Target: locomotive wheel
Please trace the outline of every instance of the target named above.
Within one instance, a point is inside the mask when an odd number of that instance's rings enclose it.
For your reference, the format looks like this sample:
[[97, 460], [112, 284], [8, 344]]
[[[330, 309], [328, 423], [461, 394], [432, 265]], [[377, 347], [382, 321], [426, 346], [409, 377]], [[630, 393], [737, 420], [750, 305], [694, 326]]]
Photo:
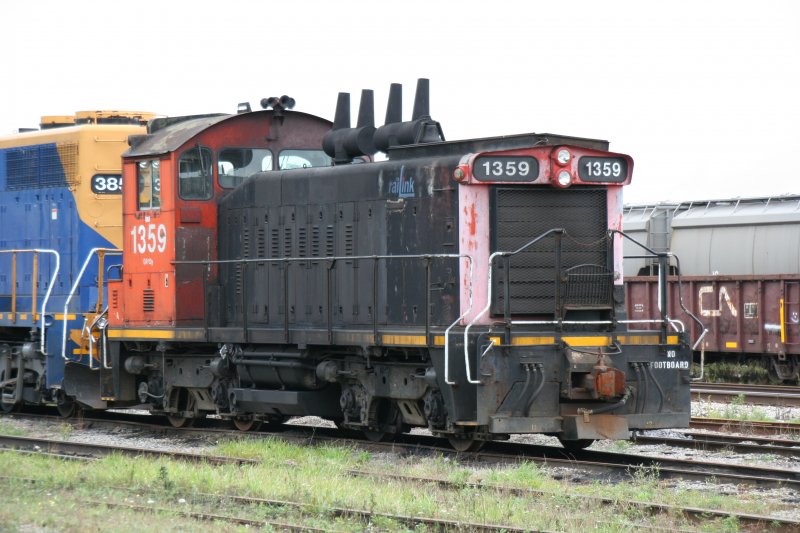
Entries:
[[595, 439], [584, 439], [566, 440], [562, 440], [559, 436], [559, 441], [566, 450], [571, 451], [575, 451], [582, 450], [587, 448], [594, 443]]
[[191, 417], [175, 416], [167, 415], [166, 417], [171, 426], [175, 428], [185, 428], [193, 426], [195, 418]]
[[68, 399], [62, 399], [56, 403], [56, 408], [59, 414], [63, 418], [70, 418], [76, 415], [79, 408], [76, 402], [72, 400]]
[[[188, 412], [196, 413], [194, 395], [186, 389], [178, 388], [174, 388], [170, 395], [170, 405], [183, 413]], [[179, 428], [190, 427], [194, 425], [196, 419], [192, 416], [170, 415], [165, 416], [172, 427]]]
[[476, 452], [483, 448], [487, 441], [477, 439], [473, 437], [463, 436], [452, 436], [448, 438], [450, 444], [456, 451], [464, 453], [469, 452]]
[[382, 442], [391, 440], [396, 434], [386, 432], [365, 430], [363, 433], [367, 440], [374, 442]]
[[389, 441], [393, 440], [402, 433], [404, 427], [401, 414], [396, 404], [391, 400], [381, 398], [374, 400], [370, 408], [372, 412], [371, 417], [377, 421], [379, 429], [373, 430], [363, 430], [364, 437], [373, 442]]
[[7, 403], [0, 401], [0, 411], [4, 414], [9, 414], [14, 412], [18, 410], [19, 406], [20, 405]]
[[[2, 397], [13, 398], [14, 398], [15, 388], [15, 384], [7, 385], [1, 388], [0, 389], [0, 395], [3, 395], [0, 398], [0, 412], [7, 414], [17, 411], [21, 405], [11, 403], [7, 403], [2, 401]], [[0, 374], [0, 381], [5, 381], [5, 372]]]
[[257, 431], [260, 427], [262, 425], [262, 421], [254, 419], [253, 417], [242, 416], [240, 417], [234, 417], [232, 420], [234, 427], [240, 431], [244, 432], [253, 431]]

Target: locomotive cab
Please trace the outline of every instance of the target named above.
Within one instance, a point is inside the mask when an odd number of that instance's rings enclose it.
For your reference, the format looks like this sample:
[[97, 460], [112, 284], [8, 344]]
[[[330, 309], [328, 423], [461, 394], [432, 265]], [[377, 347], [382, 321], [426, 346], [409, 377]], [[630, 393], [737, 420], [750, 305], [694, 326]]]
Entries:
[[[218, 308], [217, 226], [218, 202], [255, 172], [270, 172], [330, 165], [331, 161], [320, 148], [322, 135], [329, 129], [331, 123], [316, 117], [277, 108], [234, 115], [211, 115], [162, 119], [153, 122], [146, 135], [130, 138], [131, 149], [123, 155], [123, 209], [124, 259], [121, 279], [109, 283], [110, 305], [109, 312], [110, 340], [135, 341], [142, 354], [163, 353], [168, 342], [178, 340], [185, 342], [175, 350], [204, 364], [209, 351], [189, 344], [209, 341], [208, 329], [219, 321], [207, 311]], [[139, 376], [149, 373], [148, 356], [125, 352], [119, 343], [112, 343], [111, 354], [114, 367], [127, 369], [118, 379], [129, 382], [126, 395], [116, 397], [123, 401], [165, 399], [155, 402], [154, 410], [169, 413], [173, 421], [185, 420], [216, 409], [207, 392], [211, 374], [179, 359], [165, 358], [158, 369], [159, 376], [143, 381]], [[196, 381], [180, 377], [189, 368], [195, 371]]]
[[[236, 115], [217, 115], [167, 119], [163, 124], [156, 121], [147, 135], [133, 138], [131, 149], [123, 156], [125, 261], [123, 279], [113, 290], [111, 324], [131, 328], [161, 328], [203, 326], [208, 324], [206, 296], [216, 280], [217, 268], [186, 262], [215, 260], [217, 256], [217, 202], [255, 172], [331, 165], [331, 161], [320, 148], [322, 136], [331, 123], [301, 113], [260, 111]], [[293, 126], [295, 121], [305, 122], [304, 127], [284, 128], [292, 134], [281, 135], [281, 127], [287, 122]], [[128, 336], [143, 333], [127, 331]], [[205, 337], [198, 332], [198, 339]]]

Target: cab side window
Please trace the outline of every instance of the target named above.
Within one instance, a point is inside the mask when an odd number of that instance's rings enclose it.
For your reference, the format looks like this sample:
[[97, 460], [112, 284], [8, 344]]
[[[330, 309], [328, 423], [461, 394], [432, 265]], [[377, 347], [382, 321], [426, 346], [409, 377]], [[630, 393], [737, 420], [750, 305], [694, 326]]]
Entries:
[[160, 162], [157, 160], [144, 160], [137, 163], [137, 204], [138, 210], [152, 210], [160, 208]]
[[238, 186], [247, 177], [255, 173], [263, 171], [268, 171], [273, 169], [273, 158], [272, 153], [269, 149], [259, 148], [225, 148], [218, 153], [218, 161], [219, 185], [223, 188], [232, 188]]
[[178, 160], [178, 192], [180, 197], [185, 200], [204, 200], [209, 199], [213, 196], [212, 175], [212, 157], [211, 152], [208, 148], [197, 146], [183, 153]]
[[333, 165], [332, 159], [322, 150], [298, 149], [287, 149], [280, 152], [278, 161], [280, 170], [285, 170], [301, 168], [324, 167]]

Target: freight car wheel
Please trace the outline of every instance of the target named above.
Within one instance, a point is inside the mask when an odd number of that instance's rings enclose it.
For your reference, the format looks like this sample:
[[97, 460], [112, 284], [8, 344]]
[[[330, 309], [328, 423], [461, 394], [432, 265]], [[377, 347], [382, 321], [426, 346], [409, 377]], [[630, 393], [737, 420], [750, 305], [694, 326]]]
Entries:
[[240, 431], [245, 432], [252, 431], [256, 431], [262, 426], [262, 421], [253, 419], [252, 417], [241, 416], [243, 417], [234, 417], [232, 420], [234, 427]]
[[458, 452], [476, 452], [483, 448], [486, 443], [486, 441], [468, 437], [454, 437], [448, 437], [449, 444]]

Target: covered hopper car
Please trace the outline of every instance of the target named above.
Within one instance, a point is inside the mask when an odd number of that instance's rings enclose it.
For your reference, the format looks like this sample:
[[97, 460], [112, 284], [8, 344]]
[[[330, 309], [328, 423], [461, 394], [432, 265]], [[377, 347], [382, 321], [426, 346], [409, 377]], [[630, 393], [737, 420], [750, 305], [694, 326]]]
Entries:
[[[672, 306], [668, 311], [670, 316], [690, 323], [696, 337], [703, 331], [678, 304], [680, 295], [687, 308], [702, 321], [708, 332], [697, 348], [712, 358], [738, 361], [755, 360], [766, 367], [775, 381], [792, 381], [797, 379], [800, 366], [800, 196], [722, 200], [648, 206], [626, 206], [624, 218], [625, 232], [655, 250], [674, 254], [681, 262], [671, 262], [669, 284]], [[657, 264], [654, 259], [625, 258], [626, 296], [628, 314], [632, 319], [657, 316]], [[626, 247], [626, 255], [638, 255], [635, 246]]]

